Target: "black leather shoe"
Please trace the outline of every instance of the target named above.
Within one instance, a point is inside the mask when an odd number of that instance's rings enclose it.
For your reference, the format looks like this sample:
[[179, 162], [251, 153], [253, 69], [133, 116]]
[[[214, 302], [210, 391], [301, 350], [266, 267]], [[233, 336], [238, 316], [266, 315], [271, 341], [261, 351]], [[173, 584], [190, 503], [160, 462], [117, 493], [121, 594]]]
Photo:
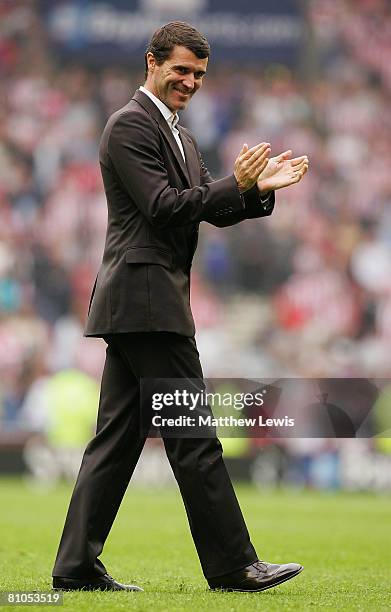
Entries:
[[212, 590], [249, 592], [259, 592], [276, 586], [292, 578], [298, 574], [303, 570], [303, 566], [296, 563], [292, 563], [280, 565], [268, 563], [264, 561], [256, 561], [256, 562], [238, 571], [213, 578], [208, 580], [209, 585]]
[[53, 576], [53, 589], [56, 590], [71, 591], [75, 590], [92, 591], [96, 590], [103, 591], [143, 591], [143, 589], [135, 585], [125, 585], [115, 581], [112, 577], [105, 573], [105, 575], [87, 580]]

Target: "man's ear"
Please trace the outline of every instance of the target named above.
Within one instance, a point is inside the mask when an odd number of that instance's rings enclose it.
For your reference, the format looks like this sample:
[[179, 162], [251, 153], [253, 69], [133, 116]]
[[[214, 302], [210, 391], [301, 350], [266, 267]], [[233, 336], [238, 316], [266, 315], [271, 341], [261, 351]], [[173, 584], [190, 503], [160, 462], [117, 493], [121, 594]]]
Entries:
[[154, 56], [151, 51], [147, 53], [147, 58], [148, 70], [153, 70], [156, 64], [156, 61]]

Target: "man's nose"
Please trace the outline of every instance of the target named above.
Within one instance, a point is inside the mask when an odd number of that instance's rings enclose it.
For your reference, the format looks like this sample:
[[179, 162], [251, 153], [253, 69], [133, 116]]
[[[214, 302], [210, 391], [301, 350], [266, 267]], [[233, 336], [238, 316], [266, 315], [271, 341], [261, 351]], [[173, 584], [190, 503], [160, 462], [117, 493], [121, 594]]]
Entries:
[[190, 75], [186, 75], [185, 79], [183, 81], [183, 86], [187, 89], [192, 91], [194, 88], [194, 77]]

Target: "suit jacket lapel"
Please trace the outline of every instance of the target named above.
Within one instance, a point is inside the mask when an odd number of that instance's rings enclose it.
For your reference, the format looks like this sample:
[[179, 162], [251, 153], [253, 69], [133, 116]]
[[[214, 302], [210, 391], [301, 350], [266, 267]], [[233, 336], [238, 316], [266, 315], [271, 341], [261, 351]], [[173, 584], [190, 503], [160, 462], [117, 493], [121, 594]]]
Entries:
[[189, 185], [191, 185], [188, 169], [184, 160], [181, 152], [173, 134], [167, 122], [160, 113], [162, 121], [158, 121], [159, 127], [163, 133], [171, 147], [176, 159], [178, 162], [184, 174]]
[[187, 168], [189, 173], [191, 186], [196, 186], [200, 184], [200, 161], [196, 150], [193, 142], [191, 138], [182, 127], [178, 123], [177, 128], [179, 129], [180, 135], [184, 150], [187, 164]]
[[[157, 107], [151, 99], [141, 91], [137, 89], [132, 99], [136, 100], [157, 122], [160, 129], [167, 141], [186, 179], [187, 183], [191, 186], [191, 183], [188, 169], [183, 159], [181, 152], [172, 132], [167, 122]], [[187, 157], [186, 153], [185, 151], [186, 159]]]

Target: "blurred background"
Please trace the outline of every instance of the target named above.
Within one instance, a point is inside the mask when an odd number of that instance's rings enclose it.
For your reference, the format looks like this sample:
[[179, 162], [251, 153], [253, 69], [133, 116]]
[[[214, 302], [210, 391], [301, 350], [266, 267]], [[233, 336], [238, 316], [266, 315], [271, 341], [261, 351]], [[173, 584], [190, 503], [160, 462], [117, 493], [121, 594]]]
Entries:
[[[195, 133], [206, 164], [215, 178], [232, 173], [234, 159], [244, 142], [271, 141], [273, 156], [291, 147], [295, 155], [308, 154], [311, 163], [309, 173], [299, 185], [279, 191], [273, 216], [224, 229], [202, 224], [192, 279], [192, 305], [198, 331], [197, 340], [206, 377], [306, 378], [349, 377], [387, 380], [391, 373], [391, 37], [391, 6], [388, 0], [229, 1], [209, 0], [55, 0], [0, 0], [0, 474], [25, 473], [48, 485], [62, 478], [74, 479], [84, 447], [94, 429], [106, 343], [82, 337], [90, 294], [103, 252], [107, 214], [98, 161], [99, 137], [110, 114], [127, 103], [143, 79], [145, 46], [153, 31], [168, 20], [179, 19], [191, 22], [207, 36], [213, 50], [204, 86], [179, 120]], [[389, 439], [340, 440], [311, 438], [272, 442], [254, 438], [223, 440], [232, 475], [263, 486], [287, 483], [302, 487], [391, 490], [391, 447]], [[164, 486], [172, 478], [159, 442], [150, 440], [134, 480]], [[391, 410], [391, 389], [386, 383], [378, 401]]]

